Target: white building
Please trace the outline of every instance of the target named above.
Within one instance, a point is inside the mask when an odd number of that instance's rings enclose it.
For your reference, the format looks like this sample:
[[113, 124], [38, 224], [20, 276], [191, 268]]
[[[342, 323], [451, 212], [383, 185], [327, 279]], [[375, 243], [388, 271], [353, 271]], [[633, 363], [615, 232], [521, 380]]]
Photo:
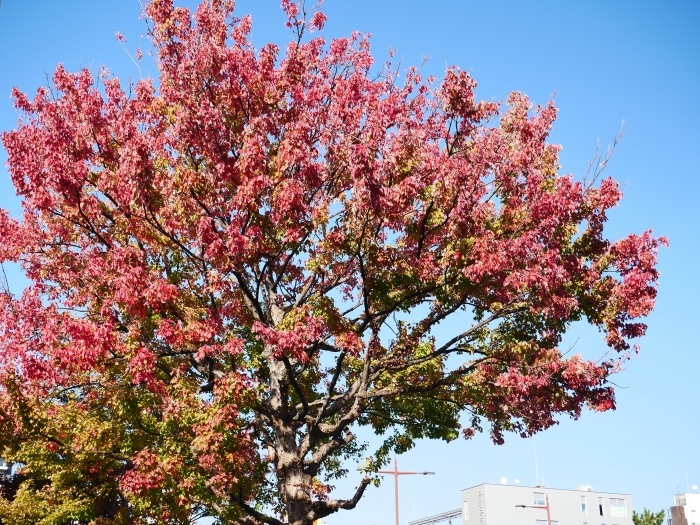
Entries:
[[483, 484], [461, 491], [463, 525], [548, 525], [548, 510], [551, 525], [633, 525], [631, 496], [626, 494], [595, 492], [588, 485], [580, 485], [578, 490], [557, 489], [516, 485]]
[[700, 494], [695, 493], [676, 494], [674, 500], [675, 505], [669, 509], [668, 516], [668, 525], [700, 525]]
[[12, 463], [7, 462], [2, 458], [0, 458], [0, 476], [7, 476], [11, 475], [12, 471]]

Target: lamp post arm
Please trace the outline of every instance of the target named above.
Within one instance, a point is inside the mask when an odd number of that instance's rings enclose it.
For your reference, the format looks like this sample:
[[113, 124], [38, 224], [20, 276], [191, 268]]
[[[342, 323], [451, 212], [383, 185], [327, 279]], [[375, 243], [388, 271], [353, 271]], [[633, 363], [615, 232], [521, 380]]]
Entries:
[[433, 475], [436, 473], [432, 472], [422, 472], [400, 471], [396, 471], [378, 470], [377, 472], [378, 474], [401, 475]]
[[398, 481], [400, 475], [432, 475], [436, 473], [432, 472], [427, 472], [399, 471], [398, 466], [397, 458], [394, 459], [394, 470], [378, 470], [377, 473], [380, 474], [393, 475], [395, 482], [395, 505], [396, 525], [400, 525], [399, 520], [399, 485]]
[[549, 495], [545, 494], [545, 506], [539, 505], [515, 505], [515, 507], [522, 508], [544, 509], [547, 513], [547, 525], [551, 525], [550, 505], [548, 496]]

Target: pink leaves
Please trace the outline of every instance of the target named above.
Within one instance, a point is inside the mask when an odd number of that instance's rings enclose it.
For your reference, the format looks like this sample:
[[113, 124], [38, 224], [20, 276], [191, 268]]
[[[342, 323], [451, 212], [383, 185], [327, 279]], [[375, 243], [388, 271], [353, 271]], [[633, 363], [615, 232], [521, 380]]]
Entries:
[[[498, 311], [499, 305], [526, 302], [531, 314], [566, 323], [588, 300], [591, 318], [613, 332], [614, 346], [644, 329], [628, 322], [651, 311], [656, 280], [654, 239], [624, 242], [611, 248], [601, 234], [606, 211], [620, 199], [616, 183], [607, 179], [590, 189], [557, 174], [558, 148], [545, 142], [557, 111], [552, 103], [534, 109], [527, 97], [516, 92], [508, 98], [508, 109], [497, 122], [498, 104], [476, 101], [476, 83], [467, 73], [451, 67], [439, 87], [424, 81], [416, 67], [407, 71], [402, 85], [389, 65], [378, 78], [369, 72], [373, 62], [368, 39], [356, 33], [326, 45], [322, 39], [294, 42], [280, 60], [277, 46], [266, 46], [257, 54], [250, 45], [251, 18], [245, 16], [230, 23], [232, 1], [203, 3], [194, 15], [166, 0], [148, 3], [161, 70], [158, 92], [151, 82], [138, 82], [130, 98], [116, 78], [104, 81], [106, 100], [86, 70], [73, 75], [58, 67], [53, 78], [60, 95], [52, 100], [41, 90], [33, 101], [15, 90], [15, 104], [28, 114], [19, 130], [3, 135], [16, 185], [32, 211], [21, 226], [3, 215], [0, 228], [9, 241], [0, 250], [7, 259], [21, 258], [34, 279], [51, 273], [54, 290], [72, 306], [87, 305], [99, 297], [100, 312], [116, 311], [132, 317], [171, 344], [203, 357], [219, 352], [213, 337], [224, 323], [251, 327], [281, 355], [296, 355], [322, 338], [335, 339], [341, 347], [361, 349], [362, 336], [345, 328], [334, 334], [328, 319], [311, 315], [285, 327], [264, 320], [239, 282], [263, 269], [284, 272], [275, 286], [287, 288], [286, 309], [309, 283], [307, 298], [338, 286], [345, 298], [362, 296], [365, 282], [384, 284], [391, 290], [373, 295], [377, 311], [391, 306], [392, 297], [423, 296], [415, 290], [448, 288], [452, 299]], [[286, 0], [281, 4], [289, 20], [320, 31], [327, 18], [318, 11], [305, 20], [299, 3]], [[618, 273], [609, 284], [601, 276], [610, 267]], [[208, 327], [203, 316], [227, 312]]]
[[[15, 108], [21, 111], [27, 112], [31, 110], [31, 104], [27, 96], [16, 87], [13, 87], [11, 95]], [[2, 133], [5, 135], [5, 132]]]
[[36, 287], [30, 287], [18, 301], [4, 294], [0, 298], [0, 368], [20, 373], [28, 390], [49, 392], [58, 385], [69, 384], [73, 378], [86, 375], [102, 368], [102, 361], [111, 349], [116, 347], [112, 326], [108, 322], [98, 325], [86, 319], [76, 318], [60, 311], [54, 306], [44, 306]]
[[476, 87], [476, 83], [466, 72], [451, 68], [446, 71], [445, 78], [440, 89], [440, 96], [443, 102], [445, 110], [448, 114], [453, 114], [459, 117], [474, 121], [478, 121], [479, 117], [476, 113], [476, 108], [474, 100], [474, 91]]
[[611, 246], [610, 252], [614, 259], [616, 268], [624, 275], [636, 270], [656, 274], [656, 256], [659, 246], [668, 246], [668, 241], [665, 237], [655, 238], [651, 236], [651, 230], [647, 230], [641, 235], [631, 235], [617, 242]]
[[321, 319], [307, 315], [303, 315], [295, 320], [293, 326], [289, 329], [276, 329], [259, 322], [254, 323], [253, 330], [262, 340], [266, 346], [271, 347], [277, 358], [290, 357], [302, 363], [309, 361], [310, 346], [321, 338], [327, 331], [325, 324]]
[[641, 236], [631, 235], [613, 244], [609, 250], [609, 254], [605, 259], [608, 268], [614, 270], [619, 276], [619, 280], [606, 282], [608, 298], [601, 322], [605, 327], [607, 332], [606, 339], [609, 345], [619, 351], [630, 349], [629, 339], [642, 336], [646, 330], [646, 325], [632, 320], [648, 315], [652, 311], [657, 293], [655, 284], [659, 275], [656, 269], [656, 260], [658, 248], [669, 244], [665, 237], [653, 238], [650, 231], [646, 231]]
[[291, 0], [282, 0], [281, 7], [285, 12], [286, 16], [290, 19], [296, 18], [299, 14], [299, 9], [297, 3]]
[[248, 45], [248, 36], [251, 30], [252, 26], [252, 18], [249, 14], [240, 19], [231, 31], [231, 38], [238, 44], [242, 46]]
[[9, 213], [5, 209], [0, 209], [0, 232], [2, 232], [2, 242], [0, 242], [0, 260], [5, 261], [16, 261], [18, 256], [22, 253], [22, 248], [23, 242], [21, 226], [17, 221], [10, 217]]
[[139, 347], [129, 362], [129, 367], [134, 385], [144, 384], [150, 390], [155, 392], [161, 390], [160, 386], [157, 381], [155, 373], [156, 360], [157, 356], [152, 351], [145, 347]]
[[325, 24], [327, 18], [321, 11], [314, 13], [310, 21], [310, 28], [318, 30], [322, 30]]
[[155, 279], [144, 292], [144, 297], [151, 306], [156, 307], [173, 302], [180, 296], [180, 291], [177, 286], [173, 285], [162, 279]]
[[[526, 437], [556, 424], [555, 414], [566, 413], [574, 419], [578, 418], [584, 405], [597, 411], [614, 409], [614, 391], [605, 384], [610, 371], [610, 363], [599, 364], [593, 361], [584, 361], [577, 355], [565, 359], [558, 351], [539, 348], [534, 344], [523, 344], [512, 347], [512, 354], [504, 347], [494, 355], [494, 359], [479, 366], [476, 374], [465, 379], [463, 395], [470, 399], [473, 395], [480, 398], [478, 414], [492, 423], [492, 438], [497, 443], [503, 443], [504, 431], [514, 431]], [[467, 427], [463, 433], [466, 438], [473, 436], [475, 431], [474, 427]]]
[[299, 15], [299, 9], [297, 3], [293, 1], [289, 0], [282, 0], [281, 6], [284, 11], [286, 15], [288, 20], [286, 23], [287, 27], [299, 26], [303, 22], [297, 19]]
[[146, 491], [162, 489], [167, 475], [161, 467], [158, 457], [147, 448], [138, 454], [134, 459], [135, 468], [129, 471], [122, 479], [120, 485], [123, 490], [128, 493], [140, 494]]

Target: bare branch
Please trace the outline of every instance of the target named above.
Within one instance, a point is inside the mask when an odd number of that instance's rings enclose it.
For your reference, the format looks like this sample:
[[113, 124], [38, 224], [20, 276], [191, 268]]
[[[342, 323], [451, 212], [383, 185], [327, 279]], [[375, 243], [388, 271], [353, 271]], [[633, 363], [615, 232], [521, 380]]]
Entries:
[[624, 134], [624, 127], [625, 121], [623, 120], [619, 130], [613, 139], [613, 143], [609, 145], [604, 154], [601, 150], [601, 145], [600, 140], [598, 140], [593, 157], [589, 159], [584, 178], [584, 187], [587, 191], [597, 181], [605, 170]]

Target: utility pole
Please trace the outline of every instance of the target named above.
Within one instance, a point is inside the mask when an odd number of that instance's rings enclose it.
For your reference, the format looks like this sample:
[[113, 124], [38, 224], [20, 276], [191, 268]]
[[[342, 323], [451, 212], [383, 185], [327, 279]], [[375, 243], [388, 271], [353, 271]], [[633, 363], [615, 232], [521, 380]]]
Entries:
[[541, 509], [545, 509], [547, 513], [547, 525], [551, 525], [550, 508], [548, 496], [545, 492], [545, 504], [544, 506], [540, 505], [516, 505], [516, 507], [525, 508]]
[[398, 480], [400, 475], [434, 475], [434, 472], [421, 472], [403, 471], [399, 471], [398, 468], [397, 457], [394, 460], [394, 470], [382, 470], [376, 471], [380, 474], [393, 475], [395, 482], [395, 505], [396, 521], [396, 525], [400, 525], [399, 518], [399, 485]]

